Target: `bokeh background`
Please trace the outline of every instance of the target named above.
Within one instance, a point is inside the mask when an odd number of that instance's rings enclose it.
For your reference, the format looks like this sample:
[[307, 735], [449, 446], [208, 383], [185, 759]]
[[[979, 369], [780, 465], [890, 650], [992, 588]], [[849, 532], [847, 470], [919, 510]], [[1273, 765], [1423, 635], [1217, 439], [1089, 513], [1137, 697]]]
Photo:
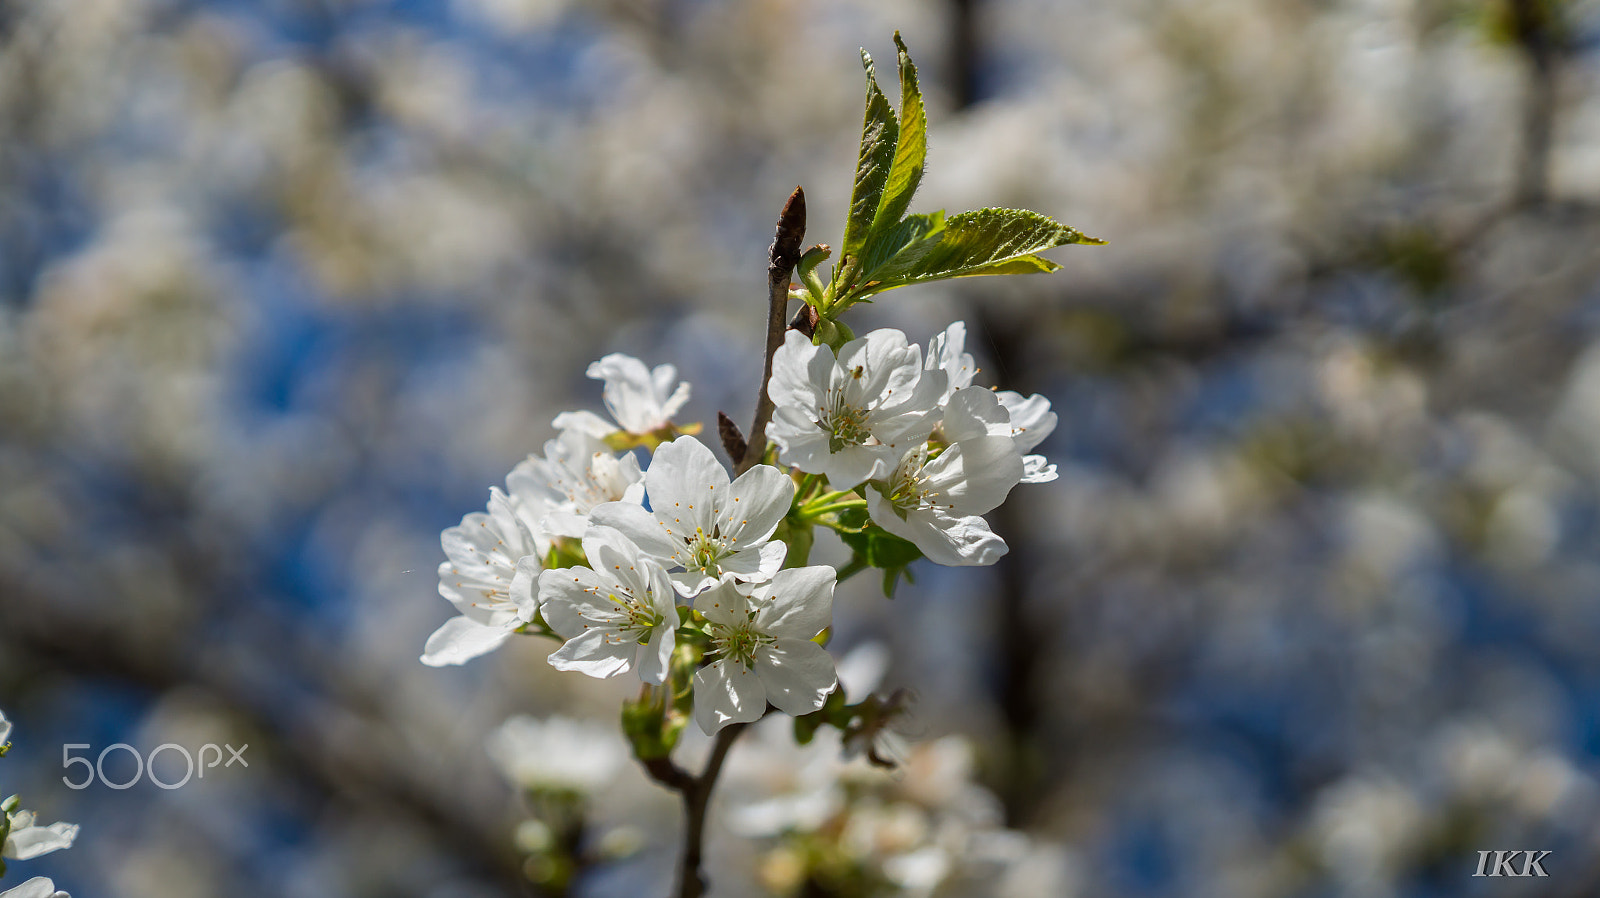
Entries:
[[[809, 191], [812, 242], [838, 242], [860, 128], [860, 45], [889, 60], [900, 28], [921, 66], [931, 117], [931, 166], [915, 208], [1032, 207], [1111, 242], [1053, 252], [1064, 272], [896, 291], [853, 323], [898, 326], [917, 340], [965, 318], [988, 384], [1051, 396], [1062, 426], [1045, 446], [1062, 478], [1019, 491], [991, 520], [1013, 551], [992, 570], [918, 569], [892, 603], [862, 577], [840, 590], [838, 646], [887, 646], [886, 686], [916, 691], [908, 736], [953, 749], [919, 776], [961, 787], [940, 799], [1019, 839], [978, 877], [898, 878], [911, 894], [1098, 896], [1595, 896], [1600, 890], [1600, 10], [1594, 0], [262, 0], [5, 0], [0, 3], [0, 706], [18, 725], [0, 783], [45, 817], [83, 824], [74, 849], [14, 866], [6, 882], [45, 873], [81, 898], [528, 895], [529, 804], [495, 768], [485, 738], [509, 714], [563, 714], [609, 726], [624, 687], [551, 672], [532, 638], [457, 670], [418, 664], [422, 640], [451, 613], [435, 592], [439, 531], [474, 509], [565, 409], [600, 405], [584, 365], [611, 350], [676, 364], [695, 389], [689, 419], [750, 416], [763, 322], [765, 248], [780, 204], [797, 183]], [[675, 806], [623, 763], [596, 804], [622, 828], [572, 894], [656, 895], [672, 866]], [[249, 762], [175, 790], [62, 786], [61, 745], [248, 743]], [[718, 894], [866, 894], [866, 880], [796, 886], [731, 810], [712, 829]], [[1540, 881], [1472, 879], [1478, 850], [1551, 849]], [[735, 750], [752, 790], [797, 764], [776, 739]]]

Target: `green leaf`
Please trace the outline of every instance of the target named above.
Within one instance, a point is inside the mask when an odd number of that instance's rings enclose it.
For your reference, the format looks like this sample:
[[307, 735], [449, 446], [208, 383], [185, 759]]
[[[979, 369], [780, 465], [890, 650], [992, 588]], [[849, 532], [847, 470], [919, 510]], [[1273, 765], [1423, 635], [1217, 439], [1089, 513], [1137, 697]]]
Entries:
[[897, 48], [901, 96], [899, 137], [880, 205], [871, 228], [874, 235], [883, 229], [895, 227], [905, 214], [924, 173], [927, 153], [927, 127], [925, 110], [919, 87], [916, 68], [900, 35], [897, 31], [893, 37]]
[[861, 255], [862, 287], [869, 290], [877, 276], [877, 272], [909, 246], [929, 238], [946, 228], [945, 212], [937, 211], [933, 213], [912, 215], [893, 225], [875, 229]]
[[920, 550], [912, 543], [890, 533], [874, 524], [870, 524], [858, 532], [840, 531], [840, 538], [849, 546], [870, 566], [884, 570], [883, 586], [885, 595], [891, 597], [898, 579], [903, 576], [910, 582], [909, 566], [923, 556]]
[[878, 282], [877, 290], [917, 283], [968, 276], [1044, 272], [1060, 267], [1033, 254], [1067, 244], [1100, 244], [1104, 242], [1032, 211], [989, 208], [958, 214], [947, 220], [943, 229], [905, 247], [891, 259], [870, 274], [870, 280]]
[[867, 97], [858, 163], [847, 222], [840, 252], [840, 269], [848, 267], [850, 258], [857, 255], [866, 241], [876, 219], [895, 159], [900, 130], [896, 115], [876, 81], [874, 64], [869, 54], [863, 49], [862, 58], [867, 78]]

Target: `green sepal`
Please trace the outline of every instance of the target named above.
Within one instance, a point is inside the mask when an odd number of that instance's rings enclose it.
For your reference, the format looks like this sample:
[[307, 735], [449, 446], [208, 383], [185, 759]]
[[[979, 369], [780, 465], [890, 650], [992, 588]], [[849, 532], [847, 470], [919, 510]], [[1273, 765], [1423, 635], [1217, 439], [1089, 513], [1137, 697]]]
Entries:
[[[816, 271], [817, 266], [831, 256], [831, 248], [823, 243], [813, 246], [804, 253], [797, 264], [797, 273], [805, 289], [806, 295], [799, 298], [821, 311], [826, 302], [826, 288]], [[795, 296], [795, 291], [791, 290], [791, 296]]]
[[909, 582], [915, 582], [909, 571], [909, 565], [925, 556], [914, 544], [885, 530], [878, 525], [869, 523], [857, 531], [839, 530], [841, 539], [856, 553], [857, 558], [867, 566], [884, 570], [883, 587], [885, 596], [891, 598], [900, 578], [904, 577]]
[[780, 522], [772, 538], [782, 541], [787, 547], [787, 554], [783, 565], [785, 569], [802, 567], [807, 564], [814, 541], [814, 534], [812, 525], [791, 513]]
[[814, 345], [827, 345], [837, 353], [843, 346], [856, 338], [851, 328], [839, 321], [830, 319], [823, 319], [819, 324], [813, 337]]
[[621, 430], [615, 431], [602, 438], [602, 442], [615, 453], [643, 447], [652, 452], [662, 443], [669, 442], [681, 435], [698, 435], [703, 429], [703, 423], [695, 422], [680, 425], [670, 422], [662, 427], [648, 433], [638, 434]]
[[824, 725], [830, 725], [843, 730], [855, 714], [848, 705], [842, 688], [837, 688], [828, 695], [822, 708], [810, 713], [794, 717], [794, 738], [799, 745], [808, 745], [814, 740], [816, 732]]
[[621, 714], [622, 729], [639, 761], [647, 761], [669, 757], [679, 742], [692, 712], [692, 678], [703, 656], [699, 647], [689, 644], [680, 644], [675, 649], [670, 662], [666, 682], [656, 686], [644, 685], [637, 698], [623, 703]]
[[544, 560], [543, 569], [551, 570], [575, 567], [590, 567], [589, 562], [583, 549], [581, 540], [570, 537], [555, 537], [551, 543], [551, 547]]
[[866, 507], [855, 507], [842, 510], [832, 514], [823, 516], [817, 520], [836, 531], [842, 533], [858, 534], [872, 524]]

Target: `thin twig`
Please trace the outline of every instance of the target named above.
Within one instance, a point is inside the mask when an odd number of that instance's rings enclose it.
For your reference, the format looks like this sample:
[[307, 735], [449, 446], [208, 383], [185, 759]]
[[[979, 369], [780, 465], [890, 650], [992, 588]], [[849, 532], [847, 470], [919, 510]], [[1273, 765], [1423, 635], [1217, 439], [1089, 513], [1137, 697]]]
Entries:
[[767, 393], [775, 353], [784, 342], [791, 275], [799, 261], [806, 223], [806, 209], [803, 188], [797, 187], [787, 201], [778, 220], [774, 241], [769, 250], [768, 284], [769, 290], [769, 309], [764, 367], [754, 421], [748, 436], [748, 444], [742, 459], [737, 462], [736, 472], [741, 473], [762, 461], [766, 446], [765, 430], [775, 406]]

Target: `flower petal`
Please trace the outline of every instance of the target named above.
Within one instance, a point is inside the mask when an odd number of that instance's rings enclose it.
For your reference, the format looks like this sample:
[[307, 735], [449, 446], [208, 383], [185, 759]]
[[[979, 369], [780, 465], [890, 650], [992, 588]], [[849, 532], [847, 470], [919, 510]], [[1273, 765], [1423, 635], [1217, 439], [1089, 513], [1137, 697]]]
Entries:
[[638, 648], [637, 652], [636, 667], [639, 676], [645, 683], [656, 685], [664, 682], [675, 645], [675, 629], [672, 623], [664, 623], [654, 628], [647, 644]]
[[895, 450], [888, 446], [869, 446], [855, 445], [845, 447], [823, 459], [818, 471], [810, 473], [821, 473], [827, 476], [831, 488], [838, 490], [850, 489], [869, 479], [880, 479], [888, 475], [895, 465]]
[[636, 642], [626, 638], [611, 628], [590, 628], [568, 641], [547, 658], [551, 666], [558, 670], [580, 672], [596, 678], [607, 678], [618, 675], [631, 667], [636, 658], [638, 646]]
[[948, 385], [940, 399], [941, 403], [948, 401], [951, 394], [972, 384], [977, 369], [974, 357], [964, 351], [966, 332], [964, 321], [957, 321], [950, 324], [945, 331], [933, 337], [929, 344], [924, 368], [928, 370], [943, 370], [948, 377]]
[[1053, 481], [1058, 478], [1057, 466], [1050, 463], [1043, 455], [1028, 455], [1023, 458], [1024, 466], [1024, 474], [1021, 482], [1033, 484]]
[[719, 522], [723, 535], [731, 538], [730, 546], [737, 547], [749, 546], [769, 538], [790, 508], [795, 488], [793, 480], [785, 473], [770, 465], [758, 464], [743, 473], [730, 486], [720, 505], [722, 518]]
[[1022, 460], [1010, 438], [1002, 436], [985, 436], [956, 443], [923, 468], [924, 477], [938, 490], [949, 507], [943, 511], [956, 516], [985, 514], [1003, 502], [1011, 489], [1021, 481], [1024, 471]]
[[889, 532], [912, 542], [933, 562], [948, 566], [980, 566], [992, 564], [1009, 550], [1003, 540], [992, 532], [982, 517], [976, 516], [955, 517], [939, 510], [925, 509], [912, 510], [903, 518], [896, 514], [892, 505], [876, 490], [868, 490], [867, 495], [869, 513], [873, 521]]
[[607, 409], [622, 428], [634, 433], [645, 433], [660, 426], [659, 405], [649, 369], [638, 359], [622, 353], [611, 353], [590, 365], [586, 372], [588, 378], [604, 380], [602, 398]]
[[663, 524], [671, 523], [681, 526], [686, 535], [693, 535], [697, 527], [709, 533], [714, 529], [716, 504], [726, 495], [730, 482], [728, 473], [705, 445], [693, 436], [683, 436], [658, 447], [645, 474], [646, 489], [652, 511]]
[[656, 515], [639, 505], [628, 502], [612, 502], [597, 506], [589, 515], [592, 524], [614, 528], [643, 553], [650, 556], [665, 560], [673, 559], [683, 544], [673, 540], [673, 530], [661, 523]]
[[572, 638], [596, 624], [614, 620], [617, 615], [616, 605], [604, 596], [612, 591], [612, 584], [609, 578], [589, 568], [576, 567], [543, 571], [538, 578], [540, 610], [547, 624], [563, 638]]
[[1058, 422], [1057, 416], [1051, 409], [1051, 403], [1043, 395], [1035, 394], [1024, 398], [1021, 394], [1013, 391], [1002, 391], [996, 395], [1002, 405], [1006, 408], [1010, 416], [1013, 433], [1019, 452], [1026, 453], [1034, 448], [1055, 430]]
[[767, 696], [761, 677], [748, 668], [726, 659], [699, 670], [694, 677], [694, 717], [705, 734], [712, 735], [730, 723], [756, 721], [766, 712]]
[[539, 589], [538, 582], [542, 569], [539, 559], [533, 556], [527, 556], [518, 562], [515, 575], [510, 588], [510, 597], [517, 607], [522, 621], [532, 621], [539, 607]]
[[495, 627], [480, 623], [464, 616], [457, 616], [448, 620], [429, 637], [420, 660], [428, 666], [437, 667], [460, 664], [495, 650], [509, 637], [511, 630], [503, 627]]
[[802, 638], [780, 638], [756, 654], [755, 670], [765, 688], [766, 700], [786, 713], [797, 716], [809, 713], [822, 707], [828, 694], [837, 686], [837, 676], [832, 658], [827, 651], [815, 643]]
[[34, 877], [9, 890], [0, 893], [0, 898], [71, 898], [66, 892], [56, 890], [54, 883], [51, 879], [43, 877]]
[[809, 640], [831, 624], [831, 608], [837, 575], [833, 567], [818, 565], [777, 571], [770, 583], [755, 588], [752, 603], [757, 609], [756, 626], [761, 632], [776, 636]]
[[993, 435], [1010, 437], [1013, 430], [1009, 414], [994, 392], [980, 387], [967, 387], [952, 394], [944, 411], [943, 432], [947, 440], [953, 442]]
[[708, 621], [727, 627], [737, 626], [747, 619], [748, 601], [745, 595], [738, 591], [730, 580], [721, 580], [715, 586], [700, 593], [695, 600], [694, 606]]
[[764, 582], [771, 579], [782, 567], [787, 555], [787, 545], [781, 541], [770, 541], [760, 546], [742, 549], [719, 560], [719, 567], [724, 573], [735, 575], [741, 580], [749, 582]]
[[71, 847], [79, 831], [78, 824], [59, 822], [44, 827], [32, 826], [13, 829], [6, 838], [3, 852], [4, 856], [18, 860], [28, 860], [59, 850]]
[[777, 409], [808, 410], [814, 409], [821, 394], [827, 383], [826, 379], [817, 380], [812, 375], [812, 367], [825, 352], [824, 365], [819, 366], [825, 372], [832, 371], [832, 352], [825, 346], [813, 346], [810, 340], [797, 331], [789, 330], [785, 336], [785, 343], [774, 353], [772, 374], [767, 387], [768, 394]]
[[[856, 407], [891, 406], [904, 402], [923, 373], [920, 346], [909, 343], [904, 333], [896, 329], [885, 328], [875, 330], [840, 347], [837, 368], [847, 376], [842, 382], [848, 402]], [[860, 377], [853, 376], [857, 367], [862, 368]]]
[[559, 414], [552, 420], [552, 426], [561, 431], [572, 430], [594, 438], [602, 439], [618, 431], [619, 427], [590, 411], [574, 411]]

